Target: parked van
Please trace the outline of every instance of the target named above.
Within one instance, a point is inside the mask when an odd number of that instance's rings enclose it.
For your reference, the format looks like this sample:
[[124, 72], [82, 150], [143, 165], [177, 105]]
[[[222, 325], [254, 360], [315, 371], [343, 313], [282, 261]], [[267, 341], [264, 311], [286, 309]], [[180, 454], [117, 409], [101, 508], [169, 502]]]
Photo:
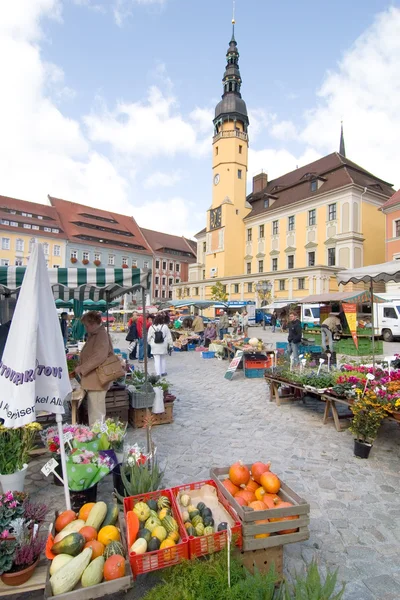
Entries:
[[301, 304], [301, 321], [303, 330], [312, 329], [316, 327], [320, 328], [320, 306], [322, 305], [316, 304]]
[[393, 341], [395, 337], [400, 337], [400, 299], [389, 302], [381, 303], [374, 303], [374, 327], [376, 335], [382, 336], [383, 340], [387, 342]]

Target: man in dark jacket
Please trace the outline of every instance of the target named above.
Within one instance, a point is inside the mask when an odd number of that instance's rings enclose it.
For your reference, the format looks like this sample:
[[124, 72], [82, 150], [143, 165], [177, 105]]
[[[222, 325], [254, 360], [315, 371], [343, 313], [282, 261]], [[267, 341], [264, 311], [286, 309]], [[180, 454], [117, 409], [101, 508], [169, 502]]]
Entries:
[[294, 364], [299, 364], [299, 346], [301, 342], [302, 336], [302, 330], [301, 323], [296, 313], [292, 312], [289, 315], [288, 337], [289, 351], [290, 354], [293, 354], [293, 360]]

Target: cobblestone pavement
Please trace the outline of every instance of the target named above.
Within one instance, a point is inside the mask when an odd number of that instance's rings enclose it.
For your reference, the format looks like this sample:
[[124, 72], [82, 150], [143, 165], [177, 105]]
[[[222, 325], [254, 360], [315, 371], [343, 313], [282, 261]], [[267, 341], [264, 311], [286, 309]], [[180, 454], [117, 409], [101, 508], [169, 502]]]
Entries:
[[[202, 359], [197, 352], [173, 354], [168, 360], [168, 378], [173, 384], [177, 399], [174, 409], [174, 424], [155, 427], [153, 435], [162, 464], [166, 463], [165, 487], [208, 478], [210, 466], [226, 466], [239, 459], [249, 462], [256, 460], [271, 461], [273, 470], [311, 505], [310, 540], [285, 546], [284, 562], [286, 573], [301, 569], [304, 564], [315, 557], [323, 568], [339, 569], [339, 581], [347, 582], [345, 600], [400, 600], [400, 507], [398, 492], [400, 488], [399, 464], [400, 448], [399, 426], [391, 422], [384, 423], [368, 460], [361, 460], [353, 457], [353, 439], [350, 431], [336, 432], [332, 421], [326, 425], [322, 424], [323, 404], [313, 402], [284, 404], [280, 407], [269, 401], [268, 389], [263, 379], [246, 379], [241, 371], [236, 373], [231, 382], [223, 378], [228, 362]], [[26, 489], [35, 497], [47, 501], [54, 508], [63, 507], [63, 490], [54, 486], [41, 475], [40, 468], [45, 461], [43, 457], [30, 463]], [[131, 600], [139, 598], [154, 580], [150, 576], [123, 597]], [[99, 484], [99, 498], [109, 498], [112, 487], [111, 477]], [[145, 442], [144, 430], [129, 429], [129, 441]], [[256, 334], [272, 340], [272, 334], [258, 329]], [[32, 594], [31, 598], [39, 598], [42, 594]]]

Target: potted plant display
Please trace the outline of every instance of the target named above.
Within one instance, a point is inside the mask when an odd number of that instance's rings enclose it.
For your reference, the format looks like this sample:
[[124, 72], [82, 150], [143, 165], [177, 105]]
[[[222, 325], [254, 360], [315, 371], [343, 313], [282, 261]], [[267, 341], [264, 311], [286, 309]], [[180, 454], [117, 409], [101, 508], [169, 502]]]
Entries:
[[29, 458], [29, 453], [33, 450], [36, 433], [42, 429], [39, 423], [34, 422], [18, 428], [6, 428], [0, 424], [0, 482], [4, 492], [9, 490], [23, 492], [25, 479]]
[[364, 395], [358, 393], [358, 398], [350, 407], [353, 413], [353, 418], [351, 423], [350, 430], [355, 436], [354, 443], [354, 455], [360, 458], [368, 458], [373, 442], [376, 438], [383, 419], [387, 416], [387, 411], [386, 402], [381, 402], [374, 391], [367, 391]]

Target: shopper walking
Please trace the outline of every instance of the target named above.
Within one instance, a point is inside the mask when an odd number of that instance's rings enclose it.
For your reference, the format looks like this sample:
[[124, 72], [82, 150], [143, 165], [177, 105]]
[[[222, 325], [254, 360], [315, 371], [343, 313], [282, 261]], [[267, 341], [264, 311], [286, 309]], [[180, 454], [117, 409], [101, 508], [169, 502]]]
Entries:
[[248, 337], [249, 319], [249, 317], [247, 311], [244, 311], [242, 317], [243, 336]]
[[293, 363], [298, 365], [299, 361], [299, 346], [301, 342], [302, 336], [302, 330], [301, 323], [296, 313], [292, 312], [289, 315], [288, 337], [289, 353], [293, 355]]
[[[139, 342], [139, 362], [144, 362], [144, 346], [143, 339], [144, 335], [147, 335], [147, 332], [151, 325], [151, 320], [149, 319], [149, 315], [147, 312], [146, 317], [146, 322], [144, 326], [143, 315], [141, 314], [138, 318], [136, 323]], [[148, 348], [148, 357], [150, 353], [150, 348]]]
[[166, 358], [169, 346], [173, 344], [171, 333], [169, 328], [165, 323], [165, 316], [162, 314], [157, 314], [154, 319], [152, 324], [149, 329], [148, 334], [148, 343], [151, 347], [154, 358], [154, 365], [157, 376], [163, 376], [167, 375], [166, 366]]
[[229, 322], [227, 311], [224, 310], [222, 315], [220, 317], [218, 325], [219, 325], [219, 334], [220, 340], [223, 340], [224, 336], [224, 335], [228, 334]]
[[80, 354], [80, 360], [79, 365], [75, 370], [75, 374], [81, 377], [81, 386], [87, 393], [87, 398], [89, 425], [93, 425], [95, 421], [100, 419], [106, 415], [106, 394], [110, 384], [102, 385], [97, 373], [97, 369], [114, 353], [111, 339], [106, 330], [102, 321], [101, 314], [95, 311], [89, 311], [83, 315], [81, 320], [87, 332], [88, 336], [87, 340]]
[[139, 342], [139, 337], [137, 329], [137, 324], [138, 314], [136, 311], [132, 313], [132, 316], [129, 320], [128, 325], [129, 329], [126, 337], [126, 341], [130, 342], [129, 347], [129, 360], [137, 360], [137, 350]]
[[[275, 331], [277, 323], [277, 315], [276, 311], [274, 311], [271, 317], [271, 321], [272, 333], [275, 333]], [[263, 318], [265, 318], [265, 315], [263, 315]]]

